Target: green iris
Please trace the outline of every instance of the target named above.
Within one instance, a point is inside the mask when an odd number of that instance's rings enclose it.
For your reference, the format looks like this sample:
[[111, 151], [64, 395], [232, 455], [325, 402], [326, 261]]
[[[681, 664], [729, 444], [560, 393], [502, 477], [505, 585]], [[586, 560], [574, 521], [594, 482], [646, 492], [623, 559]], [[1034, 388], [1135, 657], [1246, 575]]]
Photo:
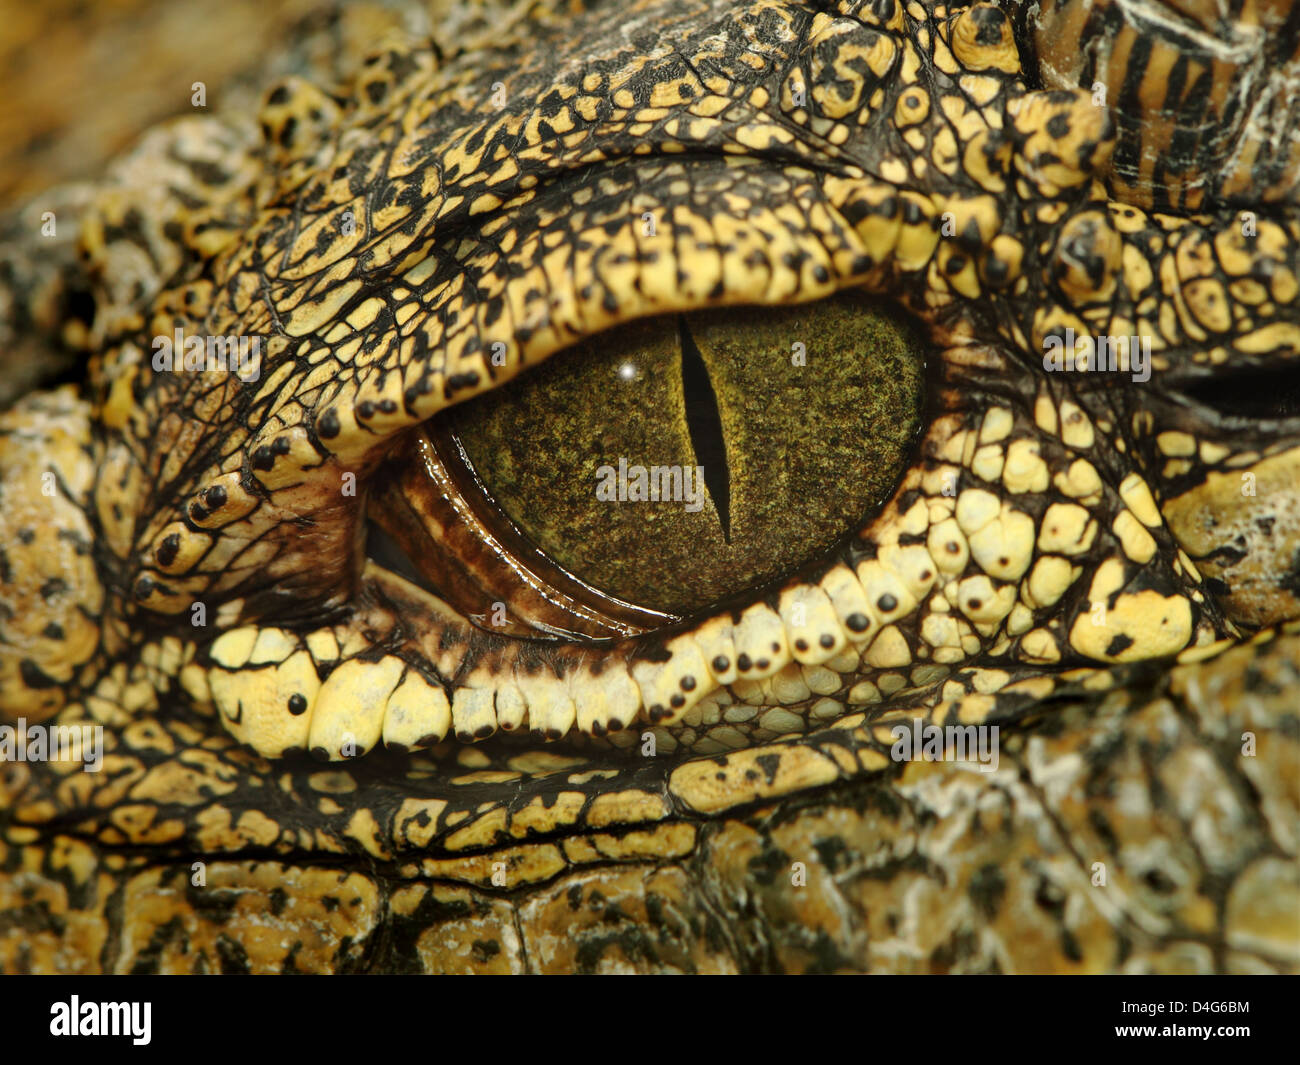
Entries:
[[686, 614], [782, 577], [819, 555], [868, 520], [898, 482], [919, 427], [924, 394], [921, 338], [900, 315], [858, 293], [845, 293], [812, 305], [732, 308], [633, 322], [588, 340], [506, 385], [449, 413], [471, 463], [499, 506], [554, 563], [611, 596], [667, 613]]

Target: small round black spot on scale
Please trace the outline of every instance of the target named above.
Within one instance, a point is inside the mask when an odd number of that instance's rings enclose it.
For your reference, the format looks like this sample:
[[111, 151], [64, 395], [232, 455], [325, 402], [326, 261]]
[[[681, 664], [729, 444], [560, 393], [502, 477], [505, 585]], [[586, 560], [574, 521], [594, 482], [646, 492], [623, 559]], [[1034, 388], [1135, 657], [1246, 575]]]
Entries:
[[649, 708], [648, 715], [652, 722], [657, 722], [662, 720], [670, 715], [670, 711], [661, 704], [656, 704]]
[[882, 613], [887, 613], [896, 609], [899, 604], [895, 596], [889, 593], [885, 593], [878, 598], [877, 605]]
[[795, 644], [796, 649], [802, 652], [808, 650], [808, 642], [803, 638], [801, 637], [796, 639]]
[[271, 446], [273, 451], [276, 455], [284, 455], [289, 453], [291, 447], [290, 440], [286, 437], [279, 437], [273, 441]]
[[825, 633], [820, 636], [819, 641], [822, 648], [829, 649], [835, 645], [835, 639], [833, 635], [828, 633]]
[[156, 558], [159, 564], [167, 568], [175, 561], [180, 545], [180, 537], [178, 533], [171, 533], [162, 540], [156, 552]]
[[610, 718], [608, 727], [610, 731], [619, 731], [623, 729], [624, 725], [620, 718]]
[[363, 400], [357, 405], [356, 410], [359, 417], [363, 419], [370, 419], [375, 413], [375, 404], [369, 400]]
[[311, 749], [311, 755], [317, 762], [329, 762], [329, 753], [327, 749], [320, 746], [316, 746]]
[[1001, 556], [999, 560], [1000, 565], [1005, 567], [1005, 566], [1009, 565], [1009, 559], [1005, 556]]
[[955, 555], [960, 553], [960, 545], [955, 541], [948, 541], [945, 546], [945, 550], [949, 553]]
[[379, 409], [382, 413], [389, 414], [395, 413], [397, 409], [397, 403], [391, 399], [383, 399], [378, 405]]
[[226, 488], [222, 485], [214, 485], [205, 491], [205, 500], [206, 504], [211, 510], [215, 510], [225, 505], [228, 497]]
[[136, 583], [134, 591], [135, 597], [140, 600], [148, 599], [153, 593], [156, 586], [154, 580], [150, 577], [146, 575], [141, 577]]
[[922, 571], [918, 578], [922, 581], [926, 581], [930, 580], [932, 576], [932, 572], [927, 569]]
[[409, 407], [414, 406], [422, 392], [417, 386], [410, 386], [404, 390], [403, 396], [405, 404]]
[[687, 692], [693, 691], [697, 685], [696, 678], [692, 675], [685, 675], [679, 682], [682, 689]]
[[743, 672], [752, 669], [753, 665], [752, 661], [747, 654], [742, 653], [738, 656], [737, 663], [738, 669]]
[[190, 502], [189, 509], [189, 513], [192, 520], [196, 522], [201, 522], [207, 518], [209, 514], [208, 510], [199, 501], [195, 500]]
[[983, 601], [977, 598], [971, 598], [968, 603], [969, 607], [976, 610], [980, 609]]
[[35, 532], [30, 528], [24, 528], [19, 530], [18, 537], [21, 543], [28, 545], [34, 541], [35, 537]]
[[817, 264], [813, 270], [814, 279], [819, 283], [825, 283], [829, 280], [830, 276], [829, 272], [823, 264]]
[[502, 731], [508, 732], [512, 732], [516, 726], [512, 721], [503, 721], [499, 726]]
[[336, 409], [330, 408], [323, 413], [317, 423], [317, 432], [320, 437], [327, 439], [337, 436], [341, 428]]
[[289, 712], [296, 716], [300, 715], [306, 711], [308, 707], [307, 701], [304, 695], [300, 693], [294, 693], [289, 698], [287, 703]]
[[270, 470], [274, 465], [274, 456], [270, 447], [261, 446], [252, 454], [251, 463], [254, 469], [261, 470]]
[[492, 734], [494, 730], [491, 725], [484, 724], [477, 729], [474, 734], [477, 738], [481, 739], [486, 738]]
[[852, 612], [846, 619], [846, 624], [851, 631], [859, 633], [865, 631], [869, 626], [870, 622], [868, 617], [864, 614], [860, 612]]
[[719, 674], [724, 673], [730, 668], [730, 661], [727, 656], [721, 655], [716, 655], [712, 661], [711, 666], [714, 672]]
[[774, 641], [771, 645], [771, 649], [774, 654], [779, 654], [780, 652], [781, 646], [779, 642]]
[[686, 704], [685, 696], [680, 693], [674, 693], [670, 698], [670, 706], [679, 709]]
[[770, 666], [770, 660], [766, 658], [761, 658], [757, 661], [756, 665], [759, 670], [767, 670]]
[[1070, 132], [1070, 125], [1068, 119], [1064, 113], [1058, 113], [1048, 120], [1046, 127], [1048, 134], [1055, 139], [1062, 139], [1068, 136]]
[[1002, 11], [994, 8], [984, 7], [977, 7], [971, 10], [971, 16], [977, 25], [976, 42], [983, 46], [993, 46], [1000, 43], [1004, 21], [1004, 15]]

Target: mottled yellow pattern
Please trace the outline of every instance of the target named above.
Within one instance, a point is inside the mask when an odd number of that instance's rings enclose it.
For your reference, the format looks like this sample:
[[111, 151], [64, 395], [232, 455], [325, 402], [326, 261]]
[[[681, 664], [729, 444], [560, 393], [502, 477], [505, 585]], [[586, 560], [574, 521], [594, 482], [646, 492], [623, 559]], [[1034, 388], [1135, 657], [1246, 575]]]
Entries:
[[[0, 417], [0, 721], [105, 725], [104, 771], [57, 762], [8, 765], [0, 778], [0, 907], [20, 915], [0, 947], [4, 970], [186, 971], [535, 969], [1278, 970], [1300, 965], [1285, 900], [1296, 898], [1294, 708], [1273, 696], [1295, 682], [1300, 546], [1300, 418], [1286, 402], [1300, 352], [1300, 219], [1280, 172], [1257, 161], [1224, 188], [1173, 201], [1136, 195], [1114, 155], [1132, 111], [1023, 67], [1028, 29], [990, 3], [643, 0], [626, 5], [340, 4], [342, 35], [304, 21], [272, 83], [151, 129], [93, 185], [60, 187], [3, 219], [5, 335], [40, 368], [70, 350], [86, 361], [78, 385], [27, 393]], [[889, 496], [840, 549], [768, 593], [666, 629], [595, 643], [504, 635], [363, 556], [368, 488], [411, 429], [597, 334], [633, 320], [724, 307], [808, 305], [849, 288], [888, 298], [925, 331], [929, 372], [925, 425]], [[1004, 729], [1003, 768], [989, 774], [891, 757], [891, 726], [916, 720]], [[257, 337], [253, 373], [176, 371], [154, 364], [155, 337]], [[1053, 347], [1132, 336], [1150, 347], [1104, 374], [1048, 365]], [[1191, 846], [1196, 813], [1229, 794], [1237, 805]], [[750, 924], [722, 927], [742, 896], [759, 899]], [[1148, 798], [1107, 810], [1094, 799], [1128, 787]], [[1111, 867], [1111, 895], [1093, 896], [1092, 862]], [[39, 235], [45, 206], [58, 206], [59, 237]], [[1148, 56], [1154, 70], [1174, 62], [1164, 41]]]

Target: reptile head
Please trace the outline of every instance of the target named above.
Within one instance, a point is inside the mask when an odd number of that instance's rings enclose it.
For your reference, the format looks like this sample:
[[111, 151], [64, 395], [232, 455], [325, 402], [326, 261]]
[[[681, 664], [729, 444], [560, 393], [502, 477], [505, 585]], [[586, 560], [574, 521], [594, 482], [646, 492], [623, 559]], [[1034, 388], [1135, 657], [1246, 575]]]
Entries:
[[[669, 853], [693, 831], [685, 819], [888, 772], [898, 722], [1005, 727], [1057, 700], [1091, 700], [1300, 614], [1300, 413], [1295, 406], [1299, 224], [1292, 199], [1266, 206], [1258, 189], [1206, 197], [1196, 213], [1148, 210], [1108, 192], [1117, 125], [1103, 91], [1044, 87], [1032, 70], [1034, 33], [991, 5], [659, 2], [462, 34], [384, 42], [346, 84], [321, 87], [292, 76], [265, 90], [257, 124], [214, 115], [176, 122], [147, 136], [83, 210], [77, 280], [94, 299], [93, 320], [64, 337], [91, 352], [85, 388], [30, 395], [5, 415], [0, 702], [7, 718], [106, 727], [102, 773], [25, 766], [6, 783], [15, 843], [64, 838], [122, 856], [114, 874], [129, 879], [139, 847], [163, 857], [152, 892], [185, 880], [189, 857], [365, 855], [406, 877], [467, 879], [489, 890], [553, 879], [591, 848], [592, 861]], [[635, 496], [584, 519], [546, 517], [539, 502], [573, 484], [602, 503], [592, 471], [661, 462], [645, 441], [670, 440], [700, 505], [637, 557]], [[597, 562], [565, 539], [616, 535]], [[803, 479], [784, 478], [782, 454], [807, 453]], [[810, 485], [825, 515], [803, 514]]]

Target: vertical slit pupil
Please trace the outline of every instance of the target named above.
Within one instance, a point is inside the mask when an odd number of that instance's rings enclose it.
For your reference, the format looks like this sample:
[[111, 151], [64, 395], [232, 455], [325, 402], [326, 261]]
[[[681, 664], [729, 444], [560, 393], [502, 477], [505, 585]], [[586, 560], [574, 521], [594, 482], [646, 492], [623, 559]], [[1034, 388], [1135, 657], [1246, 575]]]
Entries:
[[678, 315], [681, 357], [680, 361], [687, 426], [697, 466], [702, 467], [705, 486], [714, 502], [722, 527], [724, 542], [730, 544], [729, 468], [720, 414], [715, 393], [704, 360], [690, 332], [684, 315]]

